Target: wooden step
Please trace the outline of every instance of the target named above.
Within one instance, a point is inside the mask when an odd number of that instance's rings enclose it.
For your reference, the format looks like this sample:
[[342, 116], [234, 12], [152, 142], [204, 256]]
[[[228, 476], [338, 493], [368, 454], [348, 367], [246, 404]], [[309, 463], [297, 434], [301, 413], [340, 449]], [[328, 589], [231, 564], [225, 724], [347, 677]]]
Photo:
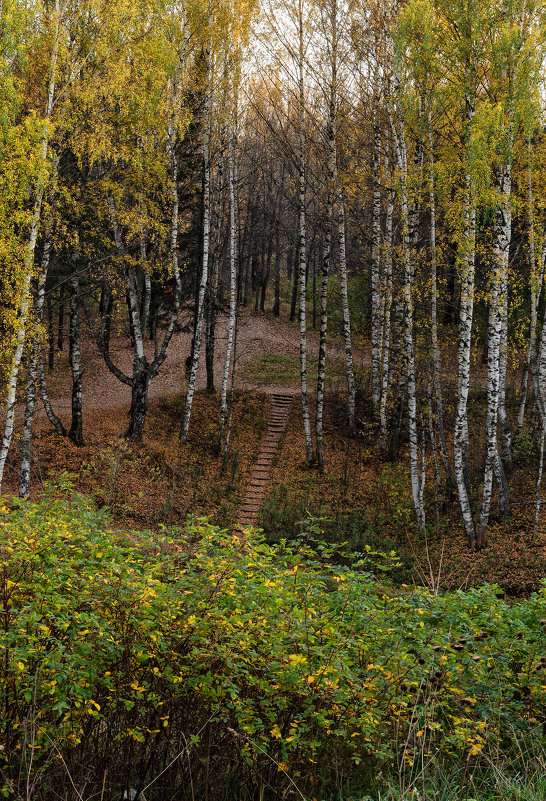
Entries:
[[265, 496], [271, 473], [272, 465], [278, 450], [279, 443], [287, 427], [293, 396], [288, 394], [276, 393], [271, 396], [268, 418], [268, 425], [257, 460], [253, 466], [247, 489], [238, 514], [238, 526], [252, 526], [256, 523], [260, 506]]

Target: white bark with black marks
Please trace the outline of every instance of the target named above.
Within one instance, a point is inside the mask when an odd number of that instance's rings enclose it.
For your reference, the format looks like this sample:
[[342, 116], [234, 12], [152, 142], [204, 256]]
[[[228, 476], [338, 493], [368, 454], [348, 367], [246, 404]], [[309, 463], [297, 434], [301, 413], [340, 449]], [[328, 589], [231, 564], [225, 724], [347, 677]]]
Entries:
[[380, 431], [383, 451], [386, 451], [387, 431], [387, 402], [389, 389], [391, 338], [391, 317], [393, 286], [393, 260], [392, 256], [393, 240], [393, 218], [395, 194], [392, 177], [389, 172], [389, 161], [388, 152], [386, 152], [384, 162], [384, 175], [389, 177], [389, 187], [387, 195], [387, 200], [385, 220], [384, 247], [384, 268], [385, 292], [383, 330], [383, 345], [381, 383], [380, 409], [379, 413], [380, 421]]
[[537, 271], [535, 244], [534, 208], [531, 138], [529, 135], [528, 140], [527, 198], [528, 240], [530, 284], [530, 309], [529, 340], [523, 372], [521, 390], [521, 398], [518, 413], [516, 432], [520, 435], [524, 424], [526, 406], [529, 389], [529, 379], [531, 372], [532, 355], [536, 348], [538, 308], [538, 302], [541, 292], [544, 273], [544, 264], [546, 256], [546, 249], [543, 249], [539, 271]]
[[56, 414], [53, 408], [49, 395], [46, 382], [44, 364], [41, 352], [39, 354], [38, 375], [38, 379], [40, 387], [40, 391], [45, 412], [48, 419], [60, 436], [67, 436], [67, 431], [64, 425], [60, 419]]
[[379, 116], [379, 91], [378, 80], [376, 76], [374, 95], [374, 132], [373, 165], [372, 241], [371, 290], [371, 356], [372, 378], [372, 402], [374, 413], [378, 412], [381, 400], [381, 362], [384, 328], [384, 317], [385, 303], [383, 291], [381, 284], [381, 167], [380, 163], [382, 146], [382, 132]]
[[230, 301], [228, 325], [228, 332], [221, 391], [219, 437], [219, 446], [222, 447], [228, 410], [227, 397], [228, 382], [230, 369], [237, 308], [237, 231], [236, 176], [236, 168], [235, 157], [237, 139], [234, 131], [230, 130], [228, 147], [229, 173], [229, 201], [230, 223], [229, 239], [230, 277]]
[[30, 491], [32, 444], [33, 427], [35, 411], [36, 391], [37, 380], [41, 361], [41, 352], [40, 329], [43, 319], [43, 311], [45, 299], [45, 290], [51, 250], [51, 233], [49, 230], [45, 236], [39, 276], [33, 295], [34, 324], [35, 328], [34, 337], [30, 354], [27, 375], [27, 385], [21, 453], [21, 462], [19, 484], [19, 497], [27, 497]]
[[445, 476], [446, 492], [450, 495], [454, 487], [454, 482], [447, 447], [445, 434], [440, 366], [441, 357], [438, 336], [437, 305], [438, 288], [437, 275], [436, 213], [434, 147], [431, 116], [429, 108], [428, 113], [429, 176], [430, 241], [431, 255], [431, 290], [430, 294], [431, 306], [431, 330], [433, 381], [435, 405], [435, 420], [440, 448], [440, 454]]
[[72, 414], [71, 425], [68, 435], [70, 440], [77, 446], [84, 446], [83, 431], [83, 373], [81, 359], [80, 313], [79, 283], [77, 275], [73, 274], [70, 279], [71, 294], [70, 303], [69, 346], [69, 359], [72, 376], [72, 391], [71, 408]]
[[410, 251], [408, 193], [407, 151], [404, 122], [401, 110], [399, 107], [396, 111], [396, 123], [391, 115], [391, 126], [394, 134], [396, 159], [400, 177], [401, 230], [402, 248], [402, 262], [404, 273], [403, 301], [404, 329], [404, 346], [406, 369], [408, 412], [408, 423], [410, 462], [410, 470], [412, 493], [419, 531], [424, 533], [426, 521], [423, 497], [423, 488], [419, 452], [419, 439], [416, 382], [414, 336], [413, 301], [413, 272]]
[[[7, 384], [6, 413], [4, 432], [0, 449], [0, 495], [1, 493], [6, 462], [13, 435], [17, 385], [19, 372], [25, 343], [30, 300], [30, 291], [34, 262], [34, 255], [38, 233], [45, 185], [45, 181], [41, 173], [37, 186], [30, 228], [29, 239], [25, 254], [23, 278], [19, 297], [16, 342]], [[59, 0], [55, 1], [55, 27], [50, 64], [50, 72], [44, 126], [39, 155], [39, 160], [42, 174], [47, 163], [51, 116], [55, 90], [61, 16]]]
[[307, 256], [306, 247], [307, 231], [306, 208], [306, 135], [305, 131], [306, 119], [304, 89], [304, 48], [303, 37], [304, 31], [303, 8], [303, 0], [299, 0], [298, 5], [298, 121], [299, 128], [298, 161], [298, 298], [299, 345], [300, 363], [300, 378], [302, 409], [302, 416], [305, 441], [306, 459], [309, 465], [314, 462], [314, 450], [312, 438], [308, 391], [307, 364], [307, 326], [306, 303], [306, 278]]
[[337, 200], [338, 237], [339, 253], [339, 262], [342, 308], [342, 323], [348, 402], [348, 427], [350, 436], [354, 436], [356, 429], [356, 393], [351, 328], [350, 311], [348, 293], [348, 276], [346, 254], [346, 234], [345, 207], [343, 193], [339, 188]]
[[[476, 224], [476, 210], [473, 181], [468, 165], [465, 176], [464, 197], [462, 213], [464, 226], [459, 253], [461, 292], [459, 317], [458, 362], [457, 374], [458, 382], [458, 392], [454, 434], [454, 457], [455, 477], [463, 522], [470, 544], [475, 546], [476, 536], [470, 498], [469, 473], [469, 442], [467, 408], [470, 383], [471, 339], [473, 316], [475, 268]], [[466, 94], [465, 122], [467, 129], [466, 138], [469, 139], [469, 129], [474, 116], [475, 107], [473, 96]], [[468, 152], [465, 157], [469, 158]]]
[[496, 169], [496, 187], [500, 195], [499, 205], [495, 216], [493, 250], [493, 271], [490, 283], [490, 291], [488, 333], [487, 405], [486, 432], [486, 455], [481, 508], [478, 529], [477, 548], [485, 547], [493, 483], [498, 457], [497, 419], [499, 408], [500, 382], [500, 350], [501, 344], [503, 294], [505, 290], [505, 275], [508, 270], [508, 254], [510, 239], [510, 214], [509, 177], [509, 168], [501, 166]]
[[[211, 57], [210, 52], [207, 57], [207, 65], [208, 81], [205, 114], [205, 125], [203, 135], [203, 222], [202, 265], [197, 304], [191, 366], [186, 395], [186, 399], [180, 434], [180, 439], [182, 443], [186, 442], [188, 435], [200, 356], [205, 300], [205, 296], [208, 280], [211, 219], [211, 157], [210, 153], [212, 114], [212, 73], [210, 61]], [[209, 27], [212, 28], [212, 12], [209, 8]]]

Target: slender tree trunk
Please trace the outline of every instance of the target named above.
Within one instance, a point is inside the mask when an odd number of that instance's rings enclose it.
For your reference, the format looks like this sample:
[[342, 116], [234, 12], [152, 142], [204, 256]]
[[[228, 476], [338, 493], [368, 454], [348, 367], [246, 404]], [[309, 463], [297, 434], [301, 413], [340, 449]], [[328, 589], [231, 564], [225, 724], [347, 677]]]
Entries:
[[62, 352], [64, 348], [64, 322], [65, 300], [65, 285], [63, 280], [59, 288], [59, 300], [57, 326], [57, 349]]
[[72, 416], [71, 425], [68, 436], [75, 446], [84, 446], [83, 431], [83, 404], [82, 400], [83, 382], [83, 373], [81, 363], [81, 348], [79, 304], [79, 282], [77, 276], [73, 275], [70, 280], [71, 291], [70, 306], [69, 349], [69, 358], [72, 375]]
[[[393, 261], [392, 257], [393, 237], [393, 215], [395, 194], [391, 176], [387, 199], [385, 223], [384, 252], [385, 301], [383, 340], [383, 352], [380, 407], [379, 415], [380, 419], [380, 429], [383, 453], [387, 451], [387, 401], [389, 388], [390, 366], [391, 317], [393, 286]], [[384, 167], [385, 176], [389, 176], [389, 161], [388, 154], [386, 154]]]
[[102, 322], [102, 330], [101, 334], [104, 348], [107, 352], [110, 347], [111, 328], [113, 307], [113, 296], [107, 281], [103, 279], [99, 309]]
[[214, 393], [215, 390], [214, 379], [215, 336], [216, 332], [219, 262], [218, 258], [213, 258], [212, 263], [212, 269], [209, 275], [209, 281], [206, 295], [205, 312], [205, 353], [206, 375], [206, 389], [208, 393]]
[[222, 459], [223, 465], [227, 465], [232, 424], [232, 418], [234, 405], [235, 385], [235, 372], [237, 356], [238, 315], [236, 313], [235, 320], [233, 338], [233, 366], [231, 372], [231, 376], [230, 397], [228, 407], [226, 430], [224, 441]]
[[[126, 382], [131, 388], [131, 401], [129, 426], [123, 436], [133, 441], [140, 441], [143, 434], [148, 405], [148, 388], [149, 382], [148, 369], [149, 365], [145, 353], [143, 331], [141, 323], [141, 309], [149, 309], [149, 295], [151, 285], [149, 281], [144, 281], [143, 291], [139, 291], [139, 283], [136, 269], [131, 263], [126, 269], [126, 294], [133, 351], [133, 371], [131, 379], [126, 377]], [[113, 197], [108, 195], [108, 204], [113, 228], [116, 247], [121, 255], [125, 256], [125, 249], [122, 240], [117, 220], [117, 213]], [[142, 273], [146, 273], [146, 264], [145, 247], [143, 243], [143, 234], [141, 234], [141, 263]], [[105, 348], [104, 326], [100, 343], [104, 354], [109, 353]]]
[[249, 249], [248, 256], [246, 260], [246, 266], [244, 278], [242, 305], [246, 307], [248, 303], [248, 296], [250, 279], [252, 259], [252, 253], [251, 244], [249, 244]]
[[293, 275], [292, 290], [290, 312], [290, 321], [294, 321], [296, 313], [297, 300], [298, 278], [298, 268], [299, 260], [298, 262], [299, 246], [294, 253], [294, 264]]
[[[280, 317], [280, 293], [281, 271], [280, 233], [280, 209], [279, 207], [275, 229], [275, 277], [273, 313], [275, 317]], [[283, 166], [283, 184], [284, 182], [284, 164]]]
[[230, 301], [227, 344], [221, 392], [219, 435], [219, 448], [222, 450], [224, 434], [228, 411], [227, 398], [228, 383], [236, 318], [237, 302], [237, 263], [236, 256], [237, 252], [236, 199], [236, 175], [235, 154], [236, 134], [230, 130], [229, 135], [229, 198], [230, 220]]
[[[142, 295], [146, 298], [143, 303], [141, 295], [138, 290], [138, 281], [135, 267], [130, 267], [127, 271], [129, 307], [134, 337], [133, 372], [131, 382], [131, 401], [129, 426], [124, 436], [131, 441], [141, 441], [144, 431], [148, 408], [149, 366], [144, 347], [144, 328], [141, 317], [141, 307], [147, 308], [149, 301], [150, 282], [145, 283]], [[146, 271], [145, 255], [142, 260], [142, 270]]]
[[[3, 439], [0, 448], [0, 495], [1, 493], [5, 466], [13, 434], [17, 384], [20, 366], [26, 337], [27, 321], [29, 309], [30, 291], [34, 260], [34, 254], [38, 233], [45, 185], [43, 178], [39, 178], [33, 210], [29, 239], [25, 254], [23, 278], [20, 295], [15, 349], [8, 377], [7, 408]], [[42, 167], [46, 166], [47, 160], [50, 126], [55, 88], [56, 72], [59, 43], [59, 34], [61, 17], [59, 0], [55, 1], [55, 30], [50, 65], [50, 75], [43, 133], [40, 150], [39, 160]]]
[[312, 282], [313, 286], [311, 288], [311, 296], [313, 300], [311, 314], [311, 327], [314, 331], [317, 326], [317, 256], [316, 251], [313, 255], [313, 258], [311, 270]]
[[218, 286], [220, 262], [220, 248], [223, 182], [223, 155], [220, 151], [218, 159], [218, 171], [216, 197], [214, 205], [214, 217], [216, 225], [214, 240], [211, 257], [211, 269], [209, 273], [209, 280], [206, 293], [205, 314], [205, 352], [207, 392], [214, 393], [214, 363], [217, 314]]
[[372, 402], [374, 413], [378, 413], [381, 401], [381, 362], [384, 327], [384, 297], [381, 285], [381, 254], [380, 250], [381, 238], [381, 168], [382, 132], [379, 117], [379, 89], [377, 79], [374, 94], [374, 139], [373, 162], [372, 250], [371, 283], [371, 356], [372, 378]]
[[540, 419], [541, 440], [546, 430], [546, 305], [543, 314], [541, 333], [538, 345], [531, 354], [531, 363], [535, 395], [536, 406]]
[[446, 492], [449, 496], [454, 492], [455, 484], [452, 474], [446, 441], [444, 422], [440, 367], [440, 350], [438, 336], [437, 309], [437, 259], [436, 236], [436, 216], [434, 162], [434, 150], [431, 115], [429, 108], [428, 116], [429, 166], [429, 190], [430, 224], [431, 270], [431, 328], [434, 394], [436, 411], [436, 425], [440, 447], [440, 454], [445, 475]]
[[[454, 454], [455, 476], [463, 520], [467, 536], [472, 546], [476, 544], [476, 537], [470, 499], [469, 464], [469, 442], [467, 409], [470, 379], [471, 335], [472, 329], [474, 290], [476, 222], [476, 210], [473, 183], [469, 165], [467, 165], [463, 213], [464, 227], [460, 253], [461, 285], [461, 295], [459, 320], [458, 367], [458, 394], [454, 434]], [[469, 130], [474, 114], [474, 99], [467, 93], [466, 104], [467, 147], [469, 147]], [[466, 158], [470, 158], [467, 151]]]
[[40, 386], [40, 390], [45, 411], [49, 420], [57, 432], [61, 436], [66, 436], [68, 433], [62, 422], [55, 413], [50, 400], [46, 382], [45, 373], [42, 355], [39, 353], [38, 378]]
[[[178, 168], [176, 148], [176, 133], [173, 110], [169, 126], [168, 154], [170, 158], [172, 173], [172, 207], [170, 243], [172, 273], [175, 283], [175, 291], [169, 321], [161, 345], [154, 335], [154, 360], [149, 364], [144, 351], [144, 335], [149, 315], [152, 287], [147, 267], [146, 249], [143, 234], [141, 242], [141, 263], [143, 278], [143, 287], [139, 303], [135, 272], [129, 274], [134, 324], [136, 335], [136, 344], [133, 368], [131, 413], [130, 424], [125, 436], [134, 441], [141, 441], [144, 431], [148, 408], [149, 386], [166, 357], [169, 345], [173, 335], [178, 317], [182, 289], [178, 261], [178, 232], [179, 210], [178, 183]], [[174, 86], [173, 104], [175, 108], [178, 101], [178, 85]]]
[[53, 309], [51, 297], [51, 288], [46, 293], [46, 303], [48, 327], [48, 369], [53, 371], [55, 358], [55, 341], [53, 319]]
[[178, 262], [178, 227], [179, 221], [178, 168], [176, 146], [177, 135], [175, 121], [176, 108], [178, 101], [178, 84], [175, 84], [173, 96], [173, 110], [169, 124], [167, 151], [172, 170], [172, 210], [170, 238], [171, 265], [175, 288], [168, 324], [160, 344], [155, 327], [153, 332], [154, 358], [149, 363], [144, 346], [145, 331], [149, 321], [152, 295], [152, 283], [148, 269], [144, 226], [141, 224], [140, 245], [140, 265], [136, 266], [130, 261], [125, 259], [125, 250], [118, 224], [114, 198], [109, 194], [108, 203], [116, 247], [121, 257], [129, 263], [125, 272], [127, 300], [133, 339], [133, 368], [132, 377], [128, 376], [113, 363], [109, 351], [109, 336], [105, 335], [112, 307], [110, 291], [103, 291], [105, 320], [100, 335], [94, 338], [109, 370], [123, 383], [131, 387], [130, 422], [124, 436], [133, 441], [141, 441], [144, 432], [148, 408], [149, 387], [166, 358], [169, 346], [176, 327], [182, 294], [182, 287]]
[[[212, 82], [211, 67], [210, 62], [207, 67], [208, 79], [205, 128], [203, 138], [203, 238], [202, 267], [197, 304], [197, 313], [195, 325], [191, 367], [186, 396], [186, 400], [180, 435], [180, 439], [182, 443], [186, 442], [188, 435], [200, 355], [205, 295], [208, 279], [210, 236], [211, 171], [210, 154], [210, 145], [212, 117]], [[209, 30], [212, 30], [212, 11], [209, 7]], [[211, 54], [206, 58], [211, 59]]]
[[302, 415], [305, 441], [306, 457], [308, 464], [312, 464], [314, 460], [314, 451], [312, 439], [307, 380], [307, 331], [306, 308], [306, 270], [307, 264], [306, 241], [307, 234], [306, 209], [306, 143], [305, 126], [306, 122], [304, 90], [304, 55], [303, 32], [303, 0], [299, 0], [298, 7], [299, 42], [298, 59], [298, 80], [299, 142], [298, 166], [299, 176], [298, 190], [299, 226], [299, 250], [298, 271], [299, 305], [298, 315], [299, 323], [300, 377], [302, 404]]
[[[509, 238], [507, 234], [506, 204], [504, 196], [496, 212], [494, 235], [494, 267], [491, 281], [488, 331], [488, 368], [487, 391], [486, 448], [486, 456], [481, 509], [478, 528], [477, 547], [481, 549], [485, 546], [495, 467], [498, 455], [497, 420], [499, 400], [500, 366], [500, 344], [502, 321], [501, 310], [504, 272], [508, 269], [508, 252]], [[497, 185], [502, 193], [504, 178], [504, 169], [500, 167], [497, 171]]]
[[512, 435], [512, 428], [506, 407], [506, 387], [507, 365], [508, 331], [508, 295], [509, 291], [508, 280], [508, 269], [503, 277], [501, 316], [502, 324], [500, 340], [499, 369], [500, 367], [499, 382], [499, 404], [498, 413], [502, 436], [502, 441], [501, 452], [505, 468], [509, 474], [512, 470], [512, 455], [511, 451]]
[[540, 274], [537, 274], [537, 269], [535, 251], [534, 208], [532, 177], [532, 163], [531, 138], [529, 135], [528, 140], [527, 200], [528, 232], [528, 238], [531, 300], [530, 310], [529, 342], [522, 376], [521, 397], [518, 413], [516, 433], [520, 434], [524, 426], [525, 411], [528, 393], [532, 354], [536, 346], [537, 313], [538, 301], [541, 291], [544, 269], [544, 257], [541, 261], [541, 267]]
[[347, 388], [348, 398], [348, 427], [350, 436], [354, 436], [356, 429], [356, 419], [355, 415], [356, 405], [356, 395], [351, 334], [350, 312], [348, 294], [348, 280], [346, 254], [346, 241], [345, 210], [343, 194], [341, 189], [338, 193], [337, 204], [339, 247], [340, 279], [342, 304], [342, 322], [345, 358]]
[[268, 247], [265, 262], [265, 268], [262, 277], [260, 291], [260, 301], [259, 305], [260, 311], [265, 312], [265, 307], [267, 292], [267, 288], [269, 283], [273, 241], [271, 231], [268, 240]]
[[414, 341], [413, 298], [413, 270], [411, 262], [410, 250], [407, 187], [407, 152], [404, 125], [400, 110], [398, 116], [399, 131], [393, 126], [398, 167], [400, 172], [400, 193], [402, 228], [402, 255], [404, 271], [403, 307], [404, 317], [404, 348], [407, 373], [408, 420], [410, 455], [410, 469], [412, 493], [419, 531], [423, 534], [425, 527], [425, 513], [423, 501], [423, 487], [421, 480], [419, 458], [419, 439], [417, 406]]
[[[328, 280], [331, 261], [332, 231], [336, 153], [335, 139], [336, 135], [336, 100], [335, 96], [336, 66], [335, 61], [333, 65], [332, 87], [329, 116], [327, 127], [328, 146], [329, 180], [326, 214], [326, 229], [324, 233], [324, 247], [321, 276], [320, 311], [319, 344], [317, 371], [316, 416], [315, 423], [317, 465], [321, 471], [324, 467], [325, 457], [324, 453], [323, 422], [325, 379], [327, 326], [328, 317], [327, 310]], [[336, 52], [333, 46], [332, 51]]]
[[331, 256], [331, 230], [333, 198], [331, 197], [328, 202], [329, 206], [327, 217], [327, 226], [322, 264], [320, 303], [319, 350], [318, 354], [317, 375], [316, 414], [315, 422], [316, 444], [316, 454], [317, 464], [320, 470], [324, 469], [325, 458], [324, 449], [323, 424], [325, 381], [326, 349], [327, 323], [327, 303], [328, 279]]
[[19, 484], [19, 498], [27, 497], [30, 489], [31, 471], [32, 439], [35, 408], [37, 378], [41, 359], [41, 345], [39, 329], [42, 323], [46, 281], [48, 272], [51, 248], [51, 230], [45, 236], [39, 277], [34, 295], [34, 321], [35, 331], [29, 360], [27, 382], [27, 386], [21, 454], [21, 464]]
[[537, 479], [535, 491], [535, 517], [532, 537], [531, 541], [534, 543], [537, 538], [539, 526], [540, 512], [542, 504], [541, 489], [543, 475], [544, 453], [545, 445], [546, 429], [542, 425], [539, 449], [539, 463]]

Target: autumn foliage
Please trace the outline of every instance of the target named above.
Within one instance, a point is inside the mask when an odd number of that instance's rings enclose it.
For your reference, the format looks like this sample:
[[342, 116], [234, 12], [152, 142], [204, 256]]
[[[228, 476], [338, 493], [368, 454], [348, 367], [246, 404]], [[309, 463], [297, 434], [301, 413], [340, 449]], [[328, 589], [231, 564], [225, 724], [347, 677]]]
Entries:
[[333, 798], [340, 785], [350, 798], [385, 785], [395, 776], [411, 789], [424, 773], [464, 766], [474, 776], [500, 749], [525, 748], [528, 764], [540, 750], [546, 698], [546, 592], [509, 606], [492, 586], [437, 597], [422, 589], [401, 594], [387, 580], [395, 556], [364, 553], [348, 568], [339, 565], [342, 555], [314, 541], [320, 531], [306, 533], [297, 545], [266, 546], [252, 531], [225, 532], [212, 527], [203, 519], [189, 521], [186, 527], [131, 534], [112, 530], [106, 515], [81, 496], [65, 497], [69, 486], [58, 487], [38, 504], [4, 500], [0, 520], [2, 570], [0, 587], [2, 612], [0, 684], [3, 707], [0, 760], [4, 796], [25, 799], [29, 785], [34, 799], [72, 798], [75, 785], [81, 798], [117, 799], [133, 787], [148, 799], [233, 798], [275, 798], [296, 788], [302, 798]]

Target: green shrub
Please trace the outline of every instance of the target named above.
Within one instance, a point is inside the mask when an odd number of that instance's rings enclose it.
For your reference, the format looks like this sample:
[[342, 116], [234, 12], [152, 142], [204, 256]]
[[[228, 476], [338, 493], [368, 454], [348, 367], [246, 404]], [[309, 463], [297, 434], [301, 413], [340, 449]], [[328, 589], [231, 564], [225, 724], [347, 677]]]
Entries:
[[307, 546], [268, 546], [252, 533], [223, 532], [198, 519], [184, 528], [129, 534], [110, 530], [107, 518], [82, 497], [66, 500], [49, 497], [39, 504], [5, 502], [0, 511], [1, 703], [0, 775], [6, 798], [119, 799], [129, 787], [144, 791], [146, 799], [278, 798], [298, 787], [299, 797], [326, 799], [377, 788], [381, 775], [394, 771], [409, 788], [431, 763], [477, 764], [499, 749], [508, 753], [514, 742], [541, 745], [545, 698], [546, 640], [546, 593], [508, 607], [494, 586], [436, 597], [421, 589], [401, 594], [373, 576], [366, 566], [332, 567]]

